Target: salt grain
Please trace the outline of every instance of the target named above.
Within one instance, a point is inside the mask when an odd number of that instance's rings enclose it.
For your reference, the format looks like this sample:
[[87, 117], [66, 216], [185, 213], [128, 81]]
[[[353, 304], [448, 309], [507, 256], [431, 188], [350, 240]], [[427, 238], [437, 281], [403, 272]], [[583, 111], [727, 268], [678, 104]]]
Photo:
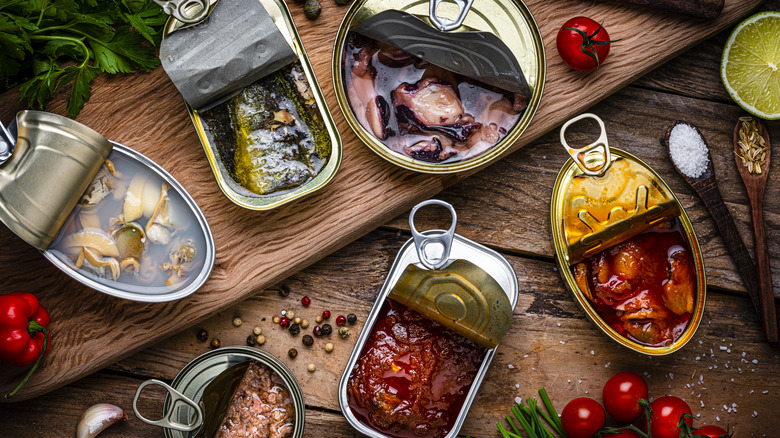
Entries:
[[516, 404], [521, 404], [522, 402], [522, 401], [521, 397], [515, 397], [515, 399], [514, 400]]
[[669, 149], [670, 155], [675, 165], [682, 173], [691, 178], [699, 178], [706, 170], [709, 162], [708, 153], [708, 149], [701, 136], [695, 128], [685, 124], [679, 123], [674, 126], [671, 131], [669, 137]]
[[508, 370], [509, 368], [510, 370], [516, 368], [511, 364], [509, 364], [508, 366]]

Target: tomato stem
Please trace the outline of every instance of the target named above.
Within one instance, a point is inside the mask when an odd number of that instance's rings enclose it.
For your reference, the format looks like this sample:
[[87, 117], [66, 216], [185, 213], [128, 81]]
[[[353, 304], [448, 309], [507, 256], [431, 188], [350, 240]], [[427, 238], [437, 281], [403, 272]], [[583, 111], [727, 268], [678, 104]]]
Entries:
[[606, 45], [620, 41], [620, 39], [616, 40], [602, 41], [593, 41], [593, 39], [603, 28], [603, 20], [597, 29], [589, 36], [587, 32], [574, 28], [565, 28], [563, 29], [573, 31], [579, 34], [583, 39], [581, 46], [581, 51], [585, 54], [593, 58], [596, 63], [596, 69], [598, 69], [600, 65], [597, 53], [594, 46], [599, 45]]
[[45, 327], [36, 321], [29, 321], [28, 327], [28, 331], [32, 337], [33, 336], [38, 333], [44, 333], [43, 348], [36, 362], [22, 381], [13, 391], [5, 395], [5, 398], [10, 398], [16, 394], [29, 380], [36, 370], [42, 361], [47, 351], [49, 338], [49, 332]]

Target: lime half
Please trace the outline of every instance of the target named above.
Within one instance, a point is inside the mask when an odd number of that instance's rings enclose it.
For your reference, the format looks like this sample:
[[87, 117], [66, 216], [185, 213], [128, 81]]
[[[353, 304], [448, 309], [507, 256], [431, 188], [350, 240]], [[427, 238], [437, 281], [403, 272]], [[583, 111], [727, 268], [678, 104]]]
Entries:
[[726, 43], [721, 60], [721, 79], [727, 91], [737, 104], [750, 113], [761, 118], [772, 120], [780, 119], [780, 11], [757, 13], [737, 25]]

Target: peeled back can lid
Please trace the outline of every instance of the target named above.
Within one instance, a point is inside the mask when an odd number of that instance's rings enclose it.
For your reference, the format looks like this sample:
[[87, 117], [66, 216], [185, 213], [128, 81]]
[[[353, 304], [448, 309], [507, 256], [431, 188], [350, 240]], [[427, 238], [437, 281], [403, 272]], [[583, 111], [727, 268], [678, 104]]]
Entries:
[[[498, 282], [486, 271], [471, 261], [462, 259], [450, 260], [449, 255], [456, 224], [456, 215], [452, 205], [438, 200], [430, 200], [419, 204], [413, 208], [409, 221], [421, 266], [411, 264], [407, 266], [389, 294], [390, 298], [490, 349], [495, 348], [511, 326], [513, 307], [506, 292]], [[414, 216], [417, 210], [426, 205], [440, 205], [449, 209], [452, 215], [452, 223], [448, 231], [439, 234], [419, 233], [414, 225]], [[439, 251], [431, 251], [432, 246], [439, 246]], [[437, 256], [431, 256], [431, 252], [438, 252]]]
[[9, 127], [11, 138], [16, 137], [15, 147], [9, 159], [0, 165], [0, 220], [19, 237], [40, 250], [46, 249], [109, 155], [113, 147], [109, 141], [95, 131], [69, 118], [45, 112], [35, 111], [21, 111]]

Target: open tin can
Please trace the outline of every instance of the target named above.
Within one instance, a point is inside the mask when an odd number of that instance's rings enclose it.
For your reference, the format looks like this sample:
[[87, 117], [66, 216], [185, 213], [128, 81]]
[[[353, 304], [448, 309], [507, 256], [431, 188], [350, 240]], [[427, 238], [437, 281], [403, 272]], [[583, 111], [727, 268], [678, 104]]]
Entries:
[[[706, 296], [706, 280], [702, 255], [692, 224], [675, 194], [653, 169], [636, 157], [624, 151], [609, 147], [604, 123], [594, 114], [583, 114], [565, 123], [561, 129], [561, 142], [571, 157], [563, 166], [557, 177], [552, 194], [550, 218], [557, 263], [564, 282], [591, 321], [617, 343], [640, 353], [655, 356], [670, 354], [682, 348], [694, 335], [702, 319]], [[570, 125], [584, 119], [596, 119], [601, 131], [598, 141], [581, 148], [570, 147], [564, 134]]]
[[22, 239], [40, 250], [49, 261], [69, 276], [89, 287], [112, 296], [136, 301], [161, 302], [183, 298], [199, 289], [208, 278], [213, 266], [215, 254], [213, 236], [204, 215], [184, 188], [158, 164], [130, 148], [107, 140], [93, 130], [66, 117], [39, 111], [21, 111], [10, 125], [6, 142], [13, 146], [11, 155], [0, 166], [0, 220]]
[[[424, 430], [430, 436], [451, 438], [457, 435], [474, 400], [501, 339], [510, 327], [514, 308], [518, 299], [518, 282], [511, 265], [498, 253], [454, 233], [457, 215], [451, 205], [442, 201], [430, 200], [419, 204], [413, 209], [409, 220], [413, 237], [403, 245], [385, 281], [350, 357], [339, 384], [339, 401], [341, 409], [349, 423], [362, 434], [377, 438], [396, 437], [398, 430]], [[452, 224], [448, 230], [432, 230], [418, 232], [414, 225], [414, 213], [425, 205], [440, 205], [449, 209], [452, 215]], [[447, 408], [431, 422], [412, 420], [408, 410], [424, 404], [423, 399]], [[392, 354], [381, 358], [375, 355], [387, 341], [400, 333], [418, 333], [400, 344], [414, 345], [408, 351], [392, 350]], [[430, 393], [410, 388], [413, 380], [422, 375], [432, 388]], [[367, 411], [368, 405], [384, 409], [382, 420], [375, 421], [375, 411]], [[364, 393], [370, 400], [366, 400], [360, 392], [366, 382], [373, 386]], [[394, 411], [401, 419], [392, 420]], [[396, 321], [390, 329], [387, 321]], [[373, 370], [380, 374], [368, 374]]]
[[[173, 12], [164, 29], [160, 55], [163, 66], [185, 99], [185, 104], [220, 189], [235, 204], [251, 210], [268, 210], [302, 197], [322, 188], [332, 180], [342, 160], [341, 140], [288, 8], [282, 0], [212, 0], [207, 14], [197, 5], [190, 8], [197, 13], [185, 14], [187, 22], [180, 21]], [[177, 2], [183, 5], [194, 1]], [[197, 0], [208, 5], [208, 0]]]
[[[531, 13], [522, 1], [506, 0], [448, 1], [434, 0], [357, 0], [349, 8], [337, 33], [333, 49], [332, 72], [337, 101], [347, 122], [360, 140], [381, 157], [403, 168], [425, 173], [454, 173], [479, 167], [495, 159], [514, 144], [530, 123], [540, 103], [546, 74], [546, 62], [541, 34]], [[435, 104], [429, 100], [428, 108], [441, 106], [437, 113], [423, 117], [400, 101], [407, 89], [410, 99], [426, 100], [425, 96], [444, 96]], [[368, 42], [362, 49], [357, 39]], [[506, 75], [508, 70], [514, 71], [513, 78]]]
[[[148, 424], [164, 428], [166, 438], [210, 438], [214, 436], [228, 410], [234, 391], [243, 383], [242, 378], [248, 366], [253, 361], [276, 375], [261, 379], [252, 383], [261, 383], [260, 380], [275, 380], [277, 387], [272, 388], [278, 396], [278, 401], [282, 406], [274, 407], [271, 412], [282, 410], [289, 406], [293, 407], [292, 425], [282, 426], [287, 431], [283, 435], [293, 438], [302, 438], [304, 429], [305, 405], [301, 388], [291, 371], [276, 357], [262, 350], [244, 346], [229, 346], [210, 351], [199, 356], [186, 365], [177, 375], [170, 386], [156, 379], [147, 380], [137, 388], [133, 401], [133, 410], [137, 418]], [[151, 385], [163, 387], [167, 392], [163, 408], [163, 416], [158, 420], [150, 420], [139, 413], [138, 403], [144, 388]]]

